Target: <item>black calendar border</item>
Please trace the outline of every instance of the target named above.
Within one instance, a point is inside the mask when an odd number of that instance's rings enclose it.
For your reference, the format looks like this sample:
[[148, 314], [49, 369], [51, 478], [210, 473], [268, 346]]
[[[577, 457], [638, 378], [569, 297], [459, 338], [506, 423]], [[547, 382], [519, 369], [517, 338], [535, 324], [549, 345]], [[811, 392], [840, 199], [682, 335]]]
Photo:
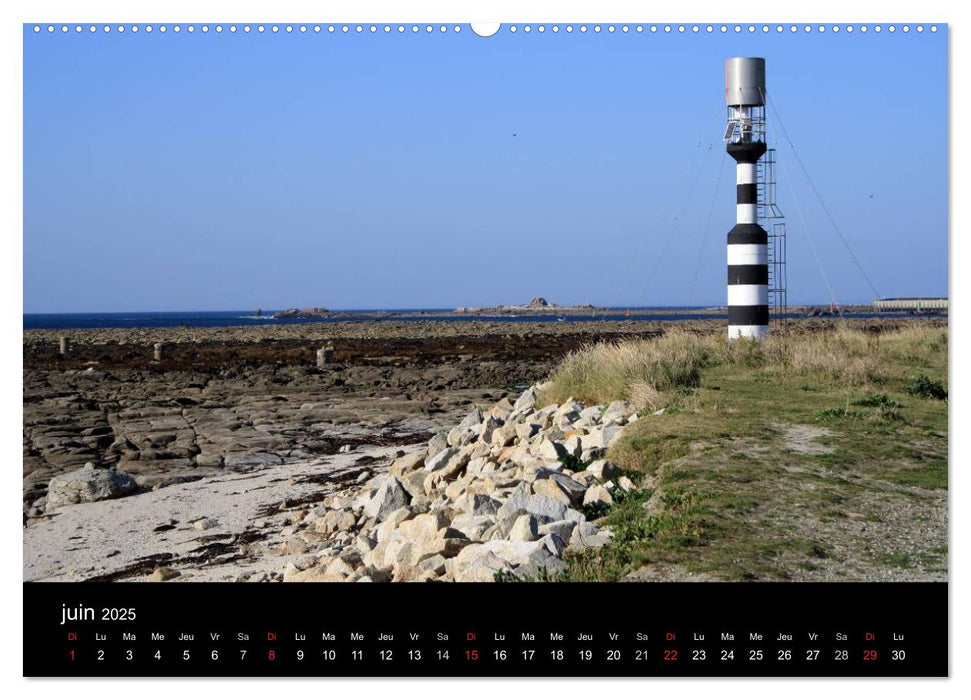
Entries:
[[[496, 677], [943, 677], [948, 675], [948, 583], [589, 583], [417, 584], [53, 583], [24, 583], [24, 675], [31, 677]], [[72, 609], [136, 610], [135, 620], [87, 620], [61, 625], [62, 606]], [[772, 639], [780, 633], [805, 634], [812, 628], [822, 636], [817, 644], [798, 637], [790, 643]], [[408, 650], [451, 651], [447, 659], [407, 658]], [[97, 663], [90, 657], [96, 633], [109, 638], [98, 642], [106, 658]], [[818, 645], [825, 657], [812, 662], [800, 656]], [[740, 657], [718, 660], [719, 649], [735, 648]], [[839, 629], [850, 637], [842, 644], [826, 637]], [[908, 655], [894, 663], [889, 656], [895, 644]], [[826, 658], [830, 650], [847, 648], [847, 659]], [[334, 659], [317, 659], [320, 649], [334, 649]], [[717, 637], [726, 629], [737, 637], [731, 644]], [[176, 644], [179, 632], [194, 635], [193, 641]], [[773, 658], [788, 645], [795, 658]], [[124, 660], [125, 649], [138, 649], [138, 659]], [[243, 646], [250, 650], [249, 658], [231, 658]], [[231, 637], [242, 630], [250, 637], [245, 644]], [[762, 659], [743, 658], [757, 648], [762, 650]], [[162, 641], [149, 639], [152, 629], [167, 636]], [[334, 634], [332, 642], [315, 638], [324, 631]], [[867, 661], [862, 655], [871, 646], [877, 658]], [[165, 648], [164, 658], [152, 659], [152, 650]], [[390, 642], [374, 638], [381, 632], [395, 636]], [[698, 649], [708, 650], [704, 659], [690, 658]], [[550, 641], [550, 632], [564, 635], [563, 641]], [[535, 642], [521, 639], [523, 632], [535, 634]], [[591, 642], [577, 640], [580, 633], [594, 636]], [[707, 636], [701, 643], [692, 639], [693, 633]], [[751, 633], [763, 634], [763, 641], [749, 639]], [[409, 633], [431, 636], [411, 641]], [[899, 644], [891, 641], [894, 634], [905, 636]], [[552, 658], [559, 647], [567, 658]], [[447, 641], [434, 640], [435, 634], [447, 634]], [[178, 650], [189, 651], [187, 660], [178, 656]], [[532, 648], [532, 658], [518, 658]], [[123, 642], [125, 631], [136, 639]], [[352, 642], [351, 632], [365, 637]], [[204, 636], [219, 633], [216, 642]], [[300, 629], [307, 639], [296, 641]], [[72, 648], [78, 658], [67, 660]], [[619, 658], [606, 658], [612, 649]], [[664, 658], [673, 649], [677, 658]], [[648, 639], [636, 641], [638, 631]]]

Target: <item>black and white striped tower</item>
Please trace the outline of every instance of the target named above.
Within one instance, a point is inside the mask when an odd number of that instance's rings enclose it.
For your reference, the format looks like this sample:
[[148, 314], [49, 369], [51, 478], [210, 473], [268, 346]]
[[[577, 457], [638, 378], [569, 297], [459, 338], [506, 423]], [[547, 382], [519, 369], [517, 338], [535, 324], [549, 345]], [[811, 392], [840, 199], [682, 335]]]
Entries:
[[728, 294], [728, 338], [765, 338], [768, 334], [769, 307], [768, 294], [768, 234], [758, 221], [758, 192], [757, 163], [767, 150], [765, 139], [765, 60], [761, 58], [731, 58], [726, 61], [726, 101], [728, 106], [727, 151], [736, 160], [737, 184], [737, 207], [736, 224], [727, 236]]

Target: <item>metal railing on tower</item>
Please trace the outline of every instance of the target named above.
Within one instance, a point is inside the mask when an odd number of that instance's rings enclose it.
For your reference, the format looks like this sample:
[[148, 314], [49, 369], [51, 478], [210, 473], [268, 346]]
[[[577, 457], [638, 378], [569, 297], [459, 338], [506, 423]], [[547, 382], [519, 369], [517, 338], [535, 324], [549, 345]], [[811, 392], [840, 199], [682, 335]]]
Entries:
[[776, 203], [776, 149], [768, 149], [763, 157], [757, 164], [757, 211], [758, 221], [768, 233], [768, 282], [769, 302], [772, 309], [771, 319], [779, 330], [787, 334], [788, 330], [787, 305], [786, 236], [786, 226], [783, 213]]

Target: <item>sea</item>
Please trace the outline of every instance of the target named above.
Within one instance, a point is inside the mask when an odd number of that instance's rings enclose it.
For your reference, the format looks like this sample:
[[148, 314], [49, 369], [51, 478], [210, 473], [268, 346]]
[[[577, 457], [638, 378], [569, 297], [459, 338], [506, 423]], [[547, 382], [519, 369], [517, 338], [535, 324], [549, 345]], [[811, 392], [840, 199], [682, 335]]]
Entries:
[[[727, 312], [713, 310], [709, 307], [699, 307], [692, 313], [685, 313], [685, 308], [653, 307], [635, 308], [612, 308], [576, 313], [531, 315], [527, 313], [486, 315], [482, 314], [461, 315], [452, 313], [450, 309], [401, 309], [337, 311], [339, 316], [323, 318], [273, 318], [274, 310], [266, 310], [259, 316], [253, 311], [113, 312], [103, 313], [23, 313], [23, 329], [148, 328], [179, 327], [209, 327], [316, 324], [343, 322], [420, 321], [438, 320], [454, 322], [499, 321], [518, 323], [549, 323], [639, 320], [650, 321], [727, 320]], [[910, 313], [873, 313], [844, 313], [843, 318], [876, 318], [915, 317]], [[786, 314], [787, 318], [805, 318], [804, 314]]]

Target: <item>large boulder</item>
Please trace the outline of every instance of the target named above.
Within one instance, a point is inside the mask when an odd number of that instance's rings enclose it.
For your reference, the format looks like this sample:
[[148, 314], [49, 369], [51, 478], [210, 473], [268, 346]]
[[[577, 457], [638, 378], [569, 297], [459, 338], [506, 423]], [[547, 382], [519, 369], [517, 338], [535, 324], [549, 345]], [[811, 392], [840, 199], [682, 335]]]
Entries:
[[583, 498], [583, 506], [606, 507], [613, 504], [613, 498], [605, 486], [601, 485], [595, 485], [587, 490]]
[[[487, 515], [460, 515], [452, 521], [451, 526], [463, 534], [467, 539], [475, 541], [483, 539], [484, 533], [495, 525], [495, 519]], [[572, 528], [570, 532], [572, 535]]]
[[560, 442], [544, 438], [536, 445], [530, 448], [530, 452], [534, 456], [547, 461], [556, 461], [567, 456], [568, 453], [566, 447]]
[[435, 455], [448, 447], [446, 433], [438, 433], [431, 438], [428, 443], [427, 452], [428, 459], [435, 456]]
[[131, 493], [137, 489], [137, 484], [130, 475], [111, 469], [96, 469], [93, 463], [88, 463], [82, 469], [54, 477], [49, 483], [46, 506], [49, 510], [68, 505], [97, 501], [120, 497]]
[[450, 447], [437, 452], [426, 460], [424, 468], [426, 472], [436, 471], [445, 467], [454, 455], [458, 453], [457, 449]]
[[455, 582], [493, 582], [496, 574], [509, 567], [508, 563], [498, 557], [484, 545], [471, 545], [464, 548], [456, 557], [446, 560], [446, 571]]
[[531, 514], [545, 522], [564, 519], [567, 509], [566, 504], [544, 496], [531, 494], [530, 483], [522, 482], [514, 491], [510, 497], [497, 511], [497, 520], [507, 520], [517, 516], [523, 512]]
[[545, 524], [538, 527], [538, 535], [542, 537], [551, 534], [555, 534], [564, 541], [569, 542], [573, 532], [577, 526], [576, 522], [569, 520], [561, 520]]
[[499, 501], [485, 494], [470, 494], [468, 502], [468, 511], [472, 516], [494, 515], [502, 505]]
[[396, 510], [409, 504], [410, 497], [396, 478], [391, 477], [380, 486], [375, 494], [364, 508], [364, 517], [372, 518], [379, 522], [383, 521], [386, 517]]
[[443, 513], [439, 512], [420, 514], [410, 520], [406, 520], [401, 523], [399, 529], [406, 540], [417, 544], [421, 544], [435, 539], [440, 529], [446, 526], [448, 522]]
[[515, 403], [510, 418], [511, 419], [516, 416], [528, 414], [535, 407], [537, 400], [537, 393], [535, 388], [531, 387], [522, 393]]
[[537, 521], [535, 517], [529, 514], [524, 513], [517, 518], [510, 529], [509, 536], [509, 540], [531, 542], [539, 538]]
[[572, 505], [581, 502], [586, 491], [584, 485], [565, 475], [545, 470], [541, 473], [544, 478], [540, 478], [533, 482], [533, 492], [538, 495], [545, 496], [562, 502], [568, 505]]
[[577, 549], [598, 549], [606, 545], [612, 537], [612, 531], [606, 528], [598, 528], [594, 523], [584, 522], [578, 524], [573, 531], [569, 543], [570, 548]]
[[566, 570], [567, 566], [551, 549], [553, 546], [551, 542], [542, 541], [526, 542], [499, 540], [491, 540], [481, 546], [508, 565], [508, 569], [519, 578], [532, 578], [543, 575], [551, 576]]
[[597, 480], [603, 482], [621, 476], [623, 472], [615, 465], [605, 460], [597, 460], [587, 466], [585, 471], [594, 476]]
[[410, 472], [420, 469], [425, 461], [426, 455], [420, 452], [413, 452], [413, 453], [405, 455], [396, 459], [389, 469], [389, 473], [395, 476], [401, 476]]
[[602, 423], [606, 426], [612, 424], [616, 424], [623, 425], [627, 423], [631, 415], [636, 414], [636, 409], [631, 403], [622, 400], [618, 400], [611, 403], [605, 411], [602, 417]]

